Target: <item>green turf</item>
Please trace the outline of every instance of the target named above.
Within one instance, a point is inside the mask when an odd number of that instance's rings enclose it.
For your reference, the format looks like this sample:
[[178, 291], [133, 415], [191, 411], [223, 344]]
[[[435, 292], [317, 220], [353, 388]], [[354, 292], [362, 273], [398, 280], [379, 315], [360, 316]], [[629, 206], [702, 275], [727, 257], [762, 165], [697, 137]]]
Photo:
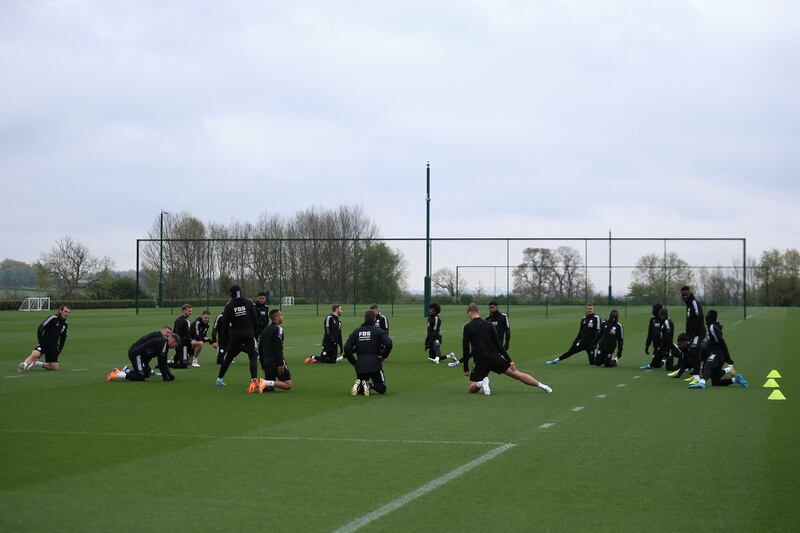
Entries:
[[[581, 354], [553, 368], [543, 362], [570, 343], [582, 311], [577, 308], [551, 308], [545, 320], [543, 308], [512, 308], [512, 353], [520, 367], [555, 388], [550, 396], [501, 376], [492, 377], [493, 396], [468, 395], [461, 370], [428, 363], [422, 350], [425, 324], [418, 307], [396, 308], [390, 326], [396, 349], [385, 365], [389, 390], [387, 396], [350, 397], [353, 373], [350, 365], [302, 365], [304, 356], [319, 349], [322, 319], [312, 307], [286, 308], [286, 349], [296, 390], [247, 396], [248, 374], [244, 358], [231, 368], [223, 390], [213, 386], [217, 368], [207, 347], [201, 358], [201, 369], [176, 370], [176, 382], [104, 382], [109, 369], [125, 364], [127, 347], [138, 336], [174, 319], [167, 311], [74, 311], [60, 373], [36, 369], [16, 378], [16, 365], [32, 348], [41, 313], [0, 312], [0, 403], [0, 531], [27, 530], [220, 530], [332, 531], [509, 442], [516, 446], [366, 526], [369, 531], [564, 530], [597, 531], [797, 530], [800, 524], [793, 506], [800, 493], [797, 452], [800, 392], [794, 384], [800, 370], [793, 350], [800, 322], [800, 310], [755, 308], [751, 319], [742, 322], [740, 309], [723, 309], [720, 316], [737, 366], [752, 382], [749, 391], [738, 386], [690, 392], [683, 381], [666, 378], [662, 371], [641, 372], [647, 308], [627, 308], [625, 357], [618, 369], [589, 368]], [[464, 308], [444, 307], [444, 352], [459, 347]], [[760, 387], [771, 369], [779, 369], [786, 401], [767, 401], [768, 390]], [[342, 318], [347, 333], [358, 324], [352, 315]]]

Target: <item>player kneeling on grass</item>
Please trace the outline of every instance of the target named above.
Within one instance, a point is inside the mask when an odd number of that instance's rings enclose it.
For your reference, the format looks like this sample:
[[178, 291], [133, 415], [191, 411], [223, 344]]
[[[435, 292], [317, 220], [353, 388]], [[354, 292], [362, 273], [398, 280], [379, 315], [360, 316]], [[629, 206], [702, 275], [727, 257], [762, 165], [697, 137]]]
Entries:
[[383, 395], [387, 389], [382, 363], [390, 354], [393, 344], [391, 339], [385, 331], [376, 325], [376, 312], [370, 308], [364, 315], [364, 323], [350, 334], [344, 346], [344, 357], [355, 367], [357, 376], [351, 391], [352, 395], [360, 395], [369, 396], [371, 390]]
[[[718, 315], [717, 310], [709, 310], [704, 318], [708, 328], [709, 338], [707, 342], [701, 344], [701, 352], [703, 359], [703, 365], [702, 378], [689, 386], [693, 389], [704, 389], [709, 378], [714, 386], [727, 386], [733, 383], [738, 383], [748, 389], [749, 384], [742, 374], [737, 373], [733, 365], [734, 364], [722, 332], [722, 325], [717, 321]], [[732, 375], [732, 379], [723, 379], [728, 374]], [[688, 336], [682, 343], [688, 345]]]
[[[614, 367], [618, 366], [618, 362], [622, 355], [624, 339], [624, 329], [621, 323], [619, 323], [619, 314], [617, 310], [612, 310], [608, 319], [602, 324], [600, 334], [594, 359], [594, 364], [598, 366], [610, 367]], [[615, 348], [617, 353], [613, 355]]]
[[[35, 366], [41, 367], [48, 370], [55, 371], [59, 370], [59, 356], [65, 344], [67, 336], [67, 319], [72, 311], [68, 305], [61, 305], [55, 315], [51, 315], [42, 322], [37, 329], [38, 344], [26, 359], [18, 365], [18, 372], [24, 372]], [[42, 363], [39, 359], [44, 354], [46, 362]]]
[[159, 331], [153, 332], [143, 336], [130, 347], [128, 354], [131, 366], [125, 366], [122, 370], [114, 368], [107, 378], [107, 381], [118, 380], [143, 381], [154, 373], [150, 369], [149, 362], [153, 357], [157, 357], [157, 365], [164, 381], [172, 381], [176, 378], [171, 372], [167, 359], [168, 351], [181, 345], [181, 338], [176, 334], [172, 333], [169, 327], [165, 326]]
[[292, 386], [291, 375], [283, 355], [284, 331], [282, 326], [284, 319], [283, 313], [279, 309], [269, 311], [270, 324], [264, 329], [259, 339], [258, 348], [259, 357], [265, 378], [258, 381], [258, 393], [263, 393], [265, 389], [269, 391], [277, 389], [290, 390]]
[[[477, 304], [473, 303], [468, 306], [467, 311], [470, 321], [464, 326], [462, 342], [464, 355], [460, 361], [464, 364], [464, 375], [469, 377], [468, 392], [475, 393], [482, 391], [486, 396], [491, 394], [488, 375], [491, 371], [500, 374], [504, 374], [527, 385], [538, 387], [548, 393], [552, 393], [552, 388], [540, 382], [528, 374], [517, 370], [509, 361], [501, 355], [502, 349], [497, 332], [492, 324], [482, 319]], [[470, 373], [468, 362], [473, 356], [475, 360], [474, 367]]]

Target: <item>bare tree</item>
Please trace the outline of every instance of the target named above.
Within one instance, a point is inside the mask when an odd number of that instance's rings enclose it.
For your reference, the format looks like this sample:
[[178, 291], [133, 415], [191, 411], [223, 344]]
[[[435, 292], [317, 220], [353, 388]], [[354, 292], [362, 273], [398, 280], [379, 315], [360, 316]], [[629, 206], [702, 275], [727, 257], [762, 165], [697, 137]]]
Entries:
[[438, 269], [431, 277], [431, 282], [434, 289], [434, 294], [439, 295], [448, 296], [454, 299], [457, 294], [463, 294], [467, 286], [467, 281], [463, 278], [457, 279], [456, 273], [452, 270], [447, 268]]
[[73, 296], [79, 290], [97, 281], [102, 273], [113, 268], [113, 261], [107, 257], [99, 258], [92, 255], [86, 245], [66, 235], [57, 241], [50, 252], [41, 255], [40, 262], [54, 280], [56, 285], [65, 297]]
[[550, 294], [555, 262], [555, 258], [552, 250], [544, 248], [526, 248], [523, 253], [523, 263], [513, 270], [514, 284], [514, 292], [521, 296], [539, 300]]

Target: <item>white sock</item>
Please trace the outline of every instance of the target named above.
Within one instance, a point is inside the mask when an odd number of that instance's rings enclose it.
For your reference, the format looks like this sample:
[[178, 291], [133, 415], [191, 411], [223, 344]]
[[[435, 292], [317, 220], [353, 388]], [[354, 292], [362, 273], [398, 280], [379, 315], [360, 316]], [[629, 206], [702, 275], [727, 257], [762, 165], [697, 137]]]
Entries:
[[733, 368], [732, 366], [726, 366], [728, 367], [724, 367], [723, 369], [726, 374], [730, 373]]
[[546, 390], [550, 388], [547, 385], [540, 382], [537, 386], [539, 388], [543, 390]]
[[273, 380], [264, 380], [267, 387], [274, 388], [275, 386], [275, 381]]
[[697, 381], [701, 381], [700, 375], [699, 374], [695, 374], [694, 376], [693, 374], [693, 379], [695, 379]]
[[43, 367], [44, 367], [46, 363], [39, 361], [38, 360], [33, 363], [34, 366]]
[[126, 377], [127, 373], [123, 371], [120, 371], [117, 375], [115, 379], [123, 380], [127, 378]]
[[478, 381], [480, 382], [476, 382], [476, 383], [478, 390], [482, 390], [483, 386], [483, 381]]

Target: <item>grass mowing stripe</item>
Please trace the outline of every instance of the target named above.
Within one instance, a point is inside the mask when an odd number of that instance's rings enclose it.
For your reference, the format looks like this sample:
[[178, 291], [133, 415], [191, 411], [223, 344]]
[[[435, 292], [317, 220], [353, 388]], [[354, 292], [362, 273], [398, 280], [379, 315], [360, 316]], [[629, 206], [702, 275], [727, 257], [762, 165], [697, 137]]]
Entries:
[[335, 530], [334, 533], [350, 533], [362, 528], [390, 513], [401, 508], [414, 500], [431, 492], [437, 488], [457, 478], [517, 445], [512, 443], [506, 443], [440, 477], [433, 480], [381, 507]]
[[116, 437], [153, 438], [213, 439], [285, 441], [348, 442], [410, 444], [443, 444], [466, 445], [502, 445], [510, 443], [491, 441], [430, 440], [408, 439], [376, 439], [354, 438], [336, 438], [292, 436], [229, 435], [187, 434], [168, 433], [102, 432], [66, 431], [36, 430], [6, 429], [0, 428], [0, 433], [25, 434], [41, 434]]

